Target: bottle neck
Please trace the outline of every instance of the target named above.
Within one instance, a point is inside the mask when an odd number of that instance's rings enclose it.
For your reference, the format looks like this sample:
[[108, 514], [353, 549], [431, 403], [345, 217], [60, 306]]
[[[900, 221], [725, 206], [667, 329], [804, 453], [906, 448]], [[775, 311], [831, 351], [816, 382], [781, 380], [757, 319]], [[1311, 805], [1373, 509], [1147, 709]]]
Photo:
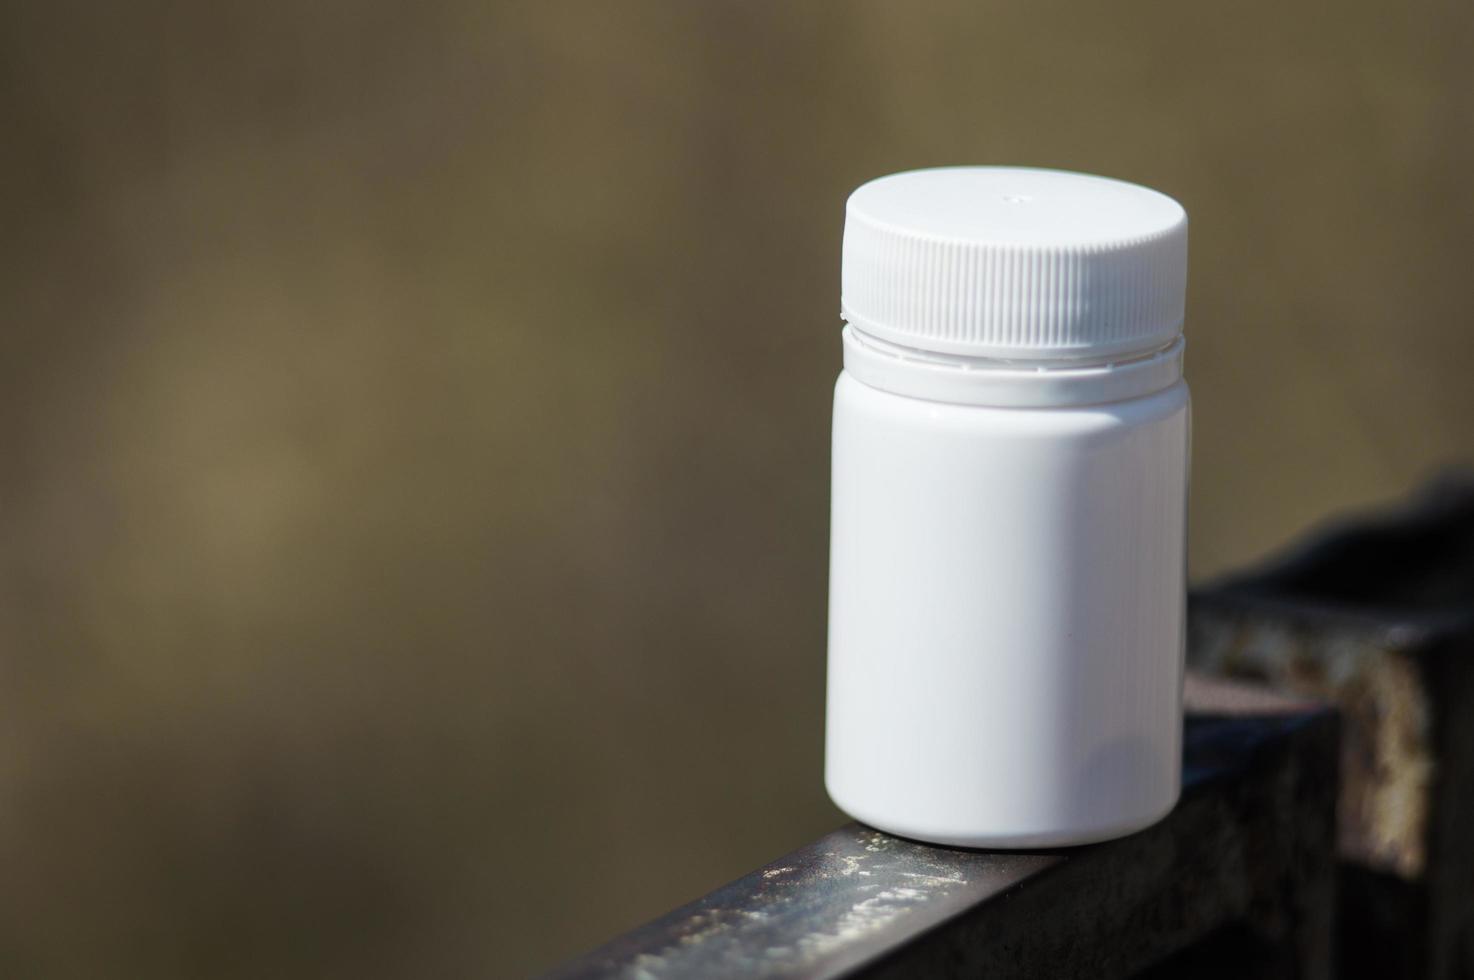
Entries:
[[1166, 346], [1139, 353], [1118, 354], [1099, 359], [1031, 360], [986, 358], [930, 352], [882, 340], [847, 324], [843, 330], [844, 370], [866, 385], [896, 394], [947, 403], [1002, 407], [1053, 407], [1110, 403], [1144, 396], [1174, 385], [1181, 378], [1184, 341], [1180, 335]]

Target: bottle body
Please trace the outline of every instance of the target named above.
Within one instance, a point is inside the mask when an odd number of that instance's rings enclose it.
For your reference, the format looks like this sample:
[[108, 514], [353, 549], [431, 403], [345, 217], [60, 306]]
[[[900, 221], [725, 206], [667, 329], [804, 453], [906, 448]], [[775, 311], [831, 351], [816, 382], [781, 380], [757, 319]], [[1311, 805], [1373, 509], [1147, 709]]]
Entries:
[[1182, 380], [1134, 397], [1097, 404], [1017, 407], [930, 400], [869, 385], [845, 371], [836, 385], [834, 407], [826, 785], [834, 803], [852, 816], [894, 834], [961, 847], [1038, 847], [1077, 844], [1127, 834], [1159, 819], [1176, 801], [1180, 786], [1189, 397]]

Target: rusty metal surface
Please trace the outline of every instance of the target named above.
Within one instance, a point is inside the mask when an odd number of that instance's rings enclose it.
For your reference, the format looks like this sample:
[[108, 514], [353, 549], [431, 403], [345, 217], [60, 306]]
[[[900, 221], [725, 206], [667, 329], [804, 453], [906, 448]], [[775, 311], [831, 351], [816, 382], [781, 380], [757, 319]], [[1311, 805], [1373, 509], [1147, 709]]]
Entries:
[[559, 976], [694, 977], [833, 977], [877, 957], [906, 937], [917, 934], [974, 905], [1003, 894], [1065, 859], [1057, 854], [1012, 855], [939, 849], [893, 837], [852, 823], [791, 854], [617, 941], [555, 975]]
[[1045, 977], [1127, 975], [1230, 923], [1244, 923], [1278, 950], [1284, 976], [1325, 976], [1329, 931], [1331, 805], [1334, 795], [1334, 716], [1317, 707], [1278, 713], [1263, 706], [1247, 715], [1192, 716], [1186, 726], [1184, 800], [1161, 824], [1131, 837], [1090, 847], [1034, 853], [970, 851], [927, 846], [850, 824], [561, 968], [553, 977], [700, 978], [983, 975]]
[[1195, 668], [1228, 677], [1251, 678], [1281, 689], [1338, 704], [1345, 720], [1341, 766], [1342, 775], [1338, 850], [1362, 867], [1410, 880], [1420, 879], [1427, 865], [1430, 821], [1436, 774], [1432, 693], [1424, 682], [1420, 653], [1426, 648], [1422, 632], [1399, 632], [1307, 615], [1267, 615], [1251, 606], [1236, 606], [1219, 598], [1212, 610], [1196, 607], [1190, 625]]
[[1474, 977], [1474, 841], [1466, 830], [1474, 811], [1474, 557], [1474, 474], [1450, 472], [1401, 506], [1346, 519], [1306, 539], [1277, 560], [1198, 590], [1190, 605], [1188, 659], [1197, 669], [1226, 678], [1257, 681], [1297, 695], [1320, 698], [1339, 706], [1343, 721], [1338, 837], [1341, 871], [1341, 959], [1344, 976]]

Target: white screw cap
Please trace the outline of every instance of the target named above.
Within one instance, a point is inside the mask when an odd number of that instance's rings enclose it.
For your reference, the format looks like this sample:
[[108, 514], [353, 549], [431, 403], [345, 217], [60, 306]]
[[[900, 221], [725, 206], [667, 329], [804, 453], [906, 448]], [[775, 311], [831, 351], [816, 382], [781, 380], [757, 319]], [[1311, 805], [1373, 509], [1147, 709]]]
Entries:
[[1031, 359], [1094, 357], [1151, 350], [1169, 343], [1182, 329], [1187, 265], [1187, 215], [1174, 199], [1145, 187], [1098, 176], [1028, 168], [962, 167], [911, 171], [878, 178], [859, 187], [847, 202], [842, 265], [842, 317], [864, 334], [927, 351], [983, 357]]

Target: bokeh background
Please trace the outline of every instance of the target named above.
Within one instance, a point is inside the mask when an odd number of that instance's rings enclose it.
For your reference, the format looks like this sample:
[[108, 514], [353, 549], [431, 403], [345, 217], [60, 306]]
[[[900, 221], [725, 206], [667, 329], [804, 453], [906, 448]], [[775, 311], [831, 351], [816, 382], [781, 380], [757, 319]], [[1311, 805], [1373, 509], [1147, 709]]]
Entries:
[[1196, 413], [1191, 569], [1200, 577], [1248, 563], [1325, 515], [1400, 494], [1438, 464], [1474, 450], [1474, 57], [1474, 6], [1456, 0], [993, 2], [250, 2], [108, 3], [5, 2], [0, 47], [3, 350], [0, 354], [0, 972], [9, 977], [508, 976], [539, 970], [718, 884], [836, 824], [820, 780], [830, 385], [839, 366], [838, 259], [844, 196], [868, 177], [927, 164], [1016, 163], [1088, 170], [1151, 184], [1183, 200], [1193, 219], [1188, 361]]

